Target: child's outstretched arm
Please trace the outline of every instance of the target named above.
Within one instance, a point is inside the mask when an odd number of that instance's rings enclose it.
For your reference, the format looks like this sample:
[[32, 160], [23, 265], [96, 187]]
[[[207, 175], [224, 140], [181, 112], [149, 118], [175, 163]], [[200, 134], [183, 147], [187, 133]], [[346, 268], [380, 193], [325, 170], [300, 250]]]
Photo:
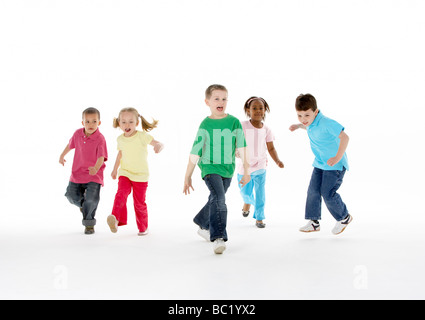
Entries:
[[70, 150], [69, 143], [65, 148], [61, 155], [60, 156], [59, 163], [63, 165], [63, 167], [66, 161], [64, 158], [65, 158], [66, 154], [68, 154], [71, 149]]
[[163, 150], [164, 146], [161, 142], [154, 140], [152, 140], [150, 144], [151, 145], [154, 147], [154, 152], [157, 153], [161, 152]]
[[279, 158], [276, 150], [274, 146], [273, 142], [267, 142], [267, 148], [270, 155], [275, 162], [280, 168], [284, 168], [284, 164], [283, 163]]
[[115, 180], [117, 177], [118, 168], [119, 168], [122, 156], [122, 152], [121, 149], [118, 153], [115, 164], [113, 170], [111, 174], [112, 178]]
[[97, 160], [96, 164], [92, 167], [89, 167], [89, 174], [93, 176], [94, 174], [95, 176], [103, 164], [105, 158], [103, 157], [99, 157]]
[[290, 126], [289, 130], [293, 132], [294, 131], [298, 129], [306, 129], [306, 128], [303, 124], [299, 123], [301, 124], [294, 124]]
[[339, 136], [340, 142], [339, 148], [335, 157], [330, 158], [327, 162], [327, 163], [329, 166], [333, 166], [339, 162], [341, 160], [345, 153], [348, 145], [349, 140], [349, 136], [343, 131], [342, 130]]
[[189, 158], [189, 159], [185, 176], [184, 187], [183, 193], [185, 193], [185, 195], [190, 194], [190, 187], [194, 192], [194, 189], [192, 185], [192, 178], [191, 178], [197, 163], [198, 163], [200, 157], [196, 155], [191, 154]]
[[243, 163], [244, 170], [244, 174], [242, 178], [239, 183], [243, 188], [246, 184], [248, 184], [251, 179], [251, 177], [249, 174], [249, 169], [248, 152], [247, 147], [242, 147], [244, 148], [238, 148], [237, 151]]

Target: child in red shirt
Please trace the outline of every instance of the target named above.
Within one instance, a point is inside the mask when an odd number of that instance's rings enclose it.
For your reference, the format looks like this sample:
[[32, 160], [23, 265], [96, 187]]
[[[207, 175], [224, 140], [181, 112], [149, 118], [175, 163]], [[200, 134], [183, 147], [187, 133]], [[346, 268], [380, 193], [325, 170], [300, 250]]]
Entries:
[[108, 156], [107, 151], [106, 141], [103, 135], [99, 132], [98, 127], [101, 124], [99, 111], [94, 108], [89, 108], [83, 111], [83, 128], [77, 130], [72, 137], [60, 157], [59, 163], [64, 165], [66, 161], [64, 158], [70, 150], [75, 149], [74, 159], [72, 168], [72, 172], [67, 190], [65, 195], [71, 204], [78, 206], [83, 215], [82, 223], [85, 227], [85, 234], [93, 234], [96, 222], [95, 215], [100, 198], [100, 188], [104, 185], [103, 178], [103, 173]]

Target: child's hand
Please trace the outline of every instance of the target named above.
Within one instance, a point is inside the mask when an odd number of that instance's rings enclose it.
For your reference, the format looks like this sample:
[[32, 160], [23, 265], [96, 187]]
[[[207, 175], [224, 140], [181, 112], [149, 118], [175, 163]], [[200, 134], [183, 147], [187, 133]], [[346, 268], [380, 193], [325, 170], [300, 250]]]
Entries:
[[327, 161], [327, 163], [328, 165], [332, 167], [338, 163], [341, 159], [338, 159], [338, 157], [333, 157], [331, 158]]
[[235, 152], [235, 157], [237, 158], [241, 158], [240, 155], [239, 151], [237, 148]]
[[112, 179], [115, 180], [116, 180], [117, 176], [117, 172], [115, 169], [111, 174]]
[[297, 124], [293, 124], [295, 125], [291, 125], [289, 128], [290, 131], [292, 132], [300, 128], [301, 127]]
[[157, 153], [161, 152], [163, 150], [164, 146], [161, 142], [154, 140], [151, 143], [151, 144], [154, 148], [154, 152]]
[[89, 174], [92, 176], [96, 175], [98, 171], [95, 167], [89, 167]]
[[283, 162], [279, 160], [279, 161], [276, 162], [276, 164], [277, 164], [279, 168], [284, 168], [284, 166]]
[[242, 187], [243, 187], [250, 182], [251, 178], [251, 176], [249, 175], [244, 175], [240, 181], [239, 183], [241, 186]]
[[194, 192], [194, 189], [192, 185], [192, 181], [191, 177], [187, 177], [186, 179], [185, 177], [184, 188], [183, 193], [185, 193], [185, 195], [190, 194], [190, 187]]
[[66, 160], [64, 158], [64, 156], [60, 156], [59, 163], [63, 165], [64, 167]]

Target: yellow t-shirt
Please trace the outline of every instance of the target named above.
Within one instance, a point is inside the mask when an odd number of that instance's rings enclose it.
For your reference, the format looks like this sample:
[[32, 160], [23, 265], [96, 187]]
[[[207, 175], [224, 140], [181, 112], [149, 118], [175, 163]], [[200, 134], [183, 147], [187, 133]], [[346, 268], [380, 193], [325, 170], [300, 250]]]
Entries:
[[120, 176], [124, 176], [135, 182], [147, 182], [149, 178], [149, 172], [147, 159], [148, 153], [147, 145], [151, 143], [154, 137], [143, 131], [137, 131], [137, 133], [131, 137], [125, 137], [124, 134], [120, 135], [117, 139], [117, 148], [122, 152], [122, 156], [120, 164], [120, 168], [118, 174]]

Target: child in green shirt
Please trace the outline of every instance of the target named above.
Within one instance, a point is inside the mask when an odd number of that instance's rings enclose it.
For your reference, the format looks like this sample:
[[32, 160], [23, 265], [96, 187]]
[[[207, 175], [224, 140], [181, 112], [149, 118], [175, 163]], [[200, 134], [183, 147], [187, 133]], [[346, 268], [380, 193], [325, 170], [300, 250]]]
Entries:
[[225, 243], [228, 239], [226, 230], [227, 222], [227, 209], [225, 196], [235, 170], [235, 153], [237, 148], [243, 161], [245, 171], [240, 183], [243, 186], [251, 180], [248, 171], [249, 164], [246, 158], [246, 142], [240, 121], [233, 116], [226, 113], [228, 91], [223, 85], [212, 85], [207, 88], [205, 101], [211, 112], [210, 116], [204, 119], [200, 126], [192, 148], [186, 173], [183, 192], [190, 195], [190, 188], [194, 191], [191, 178], [197, 163], [201, 171], [202, 177], [210, 191], [210, 195], [207, 203], [195, 217], [194, 221], [199, 227], [198, 234], [207, 240], [213, 242], [214, 252], [220, 255], [226, 248]]

